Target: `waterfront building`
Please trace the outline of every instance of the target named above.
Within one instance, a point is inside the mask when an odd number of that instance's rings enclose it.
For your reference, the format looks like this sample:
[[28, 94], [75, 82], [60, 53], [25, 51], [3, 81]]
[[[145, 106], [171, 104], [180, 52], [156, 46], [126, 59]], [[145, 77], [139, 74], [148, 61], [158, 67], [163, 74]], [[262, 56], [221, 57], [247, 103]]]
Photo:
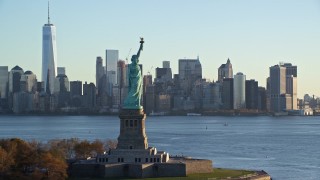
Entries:
[[113, 94], [111, 98], [112, 102], [111, 101], [112, 105], [110, 110], [112, 111], [110, 112], [119, 112], [120, 104], [121, 99], [120, 88], [118, 84], [116, 84], [112, 86], [113, 90], [112, 94]]
[[[156, 108], [155, 110], [155, 86], [151, 84], [145, 86], [145, 91], [144, 95], [145, 93], [144, 102], [144, 107], [146, 114], [149, 114], [155, 112]], [[144, 78], [144, 83], [145, 81], [147, 82], [146, 78]]]
[[292, 110], [292, 96], [289, 94], [281, 94], [280, 97], [280, 109], [285, 110]]
[[275, 65], [271, 67], [270, 68], [270, 111], [273, 112], [279, 112], [283, 110], [282, 108], [281, 110], [280, 98], [281, 94], [285, 94], [286, 92], [286, 68], [280, 65]]
[[222, 83], [222, 101], [222, 108], [226, 110], [230, 110], [233, 109], [234, 95], [233, 90], [234, 92], [234, 79], [232, 78], [225, 78]]
[[82, 81], [70, 81], [70, 102], [71, 106], [79, 108], [82, 106], [83, 99], [82, 98]]
[[246, 80], [245, 83], [245, 92], [246, 108], [249, 109], [258, 109], [259, 94], [258, 83], [258, 82], [252, 79], [253, 80]]
[[258, 110], [261, 111], [266, 111], [267, 109], [267, 97], [266, 88], [262, 87], [258, 87]]
[[197, 59], [179, 59], [179, 78], [182, 79], [189, 79], [194, 77], [196, 79], [201, 79], [202, 77], [202, 67], [199, 58]]
[[83, 83], [83, 97], [84, 101], [83, 102], [83, 106], [89, 108], [94, 108], [96, 105], [96, 88], [94, 84], [93, 83], [87, 84], [87, 83], [86, 81], [84, 85]]
[[57, 75], [66, 75], [66, 68], [64, 67], [57, 67]]
[[70, 81], [70, 93], [71, 97], [76, 96], [81, 96], [82, 94], [82, 81]]
[[70, 83], [68, 78], [66, 74], [65, 73], [65, 69], [64, 71], [60, 71], [61, 73], [60, 75], [59, 73], [55, 79], [55, 86], [54, 93], [70, 92], [68, 91], [70, 91]]
[[[217, 82], [212, 84], [213, 98], [213, 102], [214, 106], [213, 109], [221, 109], [222, 103], [222, 94], [221, 90], [222, 88], [222, 84], [221, 82]], [[233, 103], [231, 102], [230, 102], [231, 104]]]
[[169, 112], [171, 109], [171, 98], [169, 94], [162, 93], [157, 95], [156, 96], [155, 107], [155, 111], [158, 112]]
[[[297, 104], [297, 66], [294, 66], [290, 63], [280, 63], [279, 65], [275, 65], [271, 67], [270, 68], [270, 91], [269, 89], [270, 94], [268, 95], [270, 99], [270, 111], [273, 112], [278, 112], [286, 110], [294, 110], [298, 109]], [[290, 105], [288, 104], [289, 98], [291, 101]], [[287, 97], [289, 95], [291, 98]]]
[[21, 91], [25, 91], [30, 93], [34, 93], [36, 91], [37, 87], [37, 79], [35, 74], [31, 71], [26, 71], [21, 77], [20, 84], [22, 80], [23, 81], [25, 82], [25, 87], [22, 89], [21, 87]]
[[153, 86], [152, 75], [150, 74], [143, 76], [143, 105], [145, 108], [145, 112], [148, 114], [152, 112], [153, 109], [154, 111], [154, 105], [152, 107], [149, 101], [149, 104], [148, 101], [152, 100], [154, 104], [154, 88], [148, 90], [149, 86]]
[[0, 66], [0, 99], [7, 99], [8, 97], [8, 89], [9, 77], [8, 66]]
[[163, 68], [170, 68], [170, 61], [163, 61]]
[[57, 58], [56, 37], [56, 27], [52, 24], [50, 22], [49, 9], [49, 5], [48, 7], [48, 23], [43, 26], [43, 32], [42, 43], [43, 41], [42, 48], [42, 81], [44, 82], [45, 90], [48, 94], [53, 94], [54, 90], [54, 84], [55, 78], [57, 74], [56, 72]]
[[236, 109], [245, 109], [246, 107], [246, 95], [245, 97], [246, 88], [245, 90], [246, 86], [245, 85], [246, 77], [243, 73], [239, 72], [235, 75], [234, 74], [233, 91], [233, 96], [234, 102], [233, 100], [234, 105], [233, 108]]
[[117, 77], [119, 96], [119, 106], [121, 106], [124, 102], [128, 89], [125, 84], [127, 77], [126, 70], [126, 66], [125, 61], [121, 60], [118, 61]]
[[266, 110], [267, 112], [271, 112], [271, 94], [270, 90], [271, 92], [270, 87], [270, 77], [267, 77], [266, 82]]
[[[199, 57], [196, 59], [179, 59], [179, 84], [181, 89], [183, 93], [182, 95], [186, 97], [191, 97], [192, 89], [194, 88], [194, 84], [197, 80], [202, 79], [202, 67], [200, 62]], [[190, 102], [193, 100], [189, 101]]]
[[100, 56], [96, 58], [96, 86], [98, 90], [98, 94], [101, 93], [103, 85], [103, 83], [106, 83], [106, 81], [103, 81], [103, 77], [105, 74], [105, 68], [103, 66], [103, 60]]
[[287, 75], [286, 78], [286, 93], [289, 94], [290, 94], [292, 100], [291, 105], [293, 110], [297, 110], [298, 109], [297, 104], [298, 104], [297, 99], [298, 101], [297, 94], [297, 77], [295, 77], [292, 75]]
[[163, 83], [167, 83], [171, 81], [172, 79], [172, 73], [171, 68], [161, 68], [157, 67], [156, 70], [156, 77], [155, 82]]
[[232, 65], [229, 58], [228, 59], [226, 64], [222, 64], [218, 69], [218, 81], [221, 82], [226, 78], [233, 78], [233, 70]]
[[294, 66], [290, 63], [284, 63], [283, 65], [286, 69], [286, 93], [291, 95], [292, 102], [291, 102], [293, 111], [298, 109], [297, 104], [298, 104], [297, 99], [297, 66]]
[[13, 67], [15, 68], [12, 68], [9, 74], [9, 93], [13, 93], [21, 91], [20, 90], [20, 81], [21, 77], [24, 73], [23, 69], [21, 67], [17, 66]]
[[106, 52], [106, 70], [108, 86], [108, 90], [107, 92], [109, 96], [112, 96], [112, 86], [116, 84], [117, 84], [117, 72], [118, 66], [117, 66], [119, 58], [119, 52], [120, 51], [116, 50], [107, 49]]
[[214, 102], [214, 83], [208, 82], [209, 81], [205, 81], [203, 82], [202, 83], [202, 96], [200, 96], [202, 99], [202, 109], [204, 110], [206, 110], [217, 109], [213, 106], [215, 105]]

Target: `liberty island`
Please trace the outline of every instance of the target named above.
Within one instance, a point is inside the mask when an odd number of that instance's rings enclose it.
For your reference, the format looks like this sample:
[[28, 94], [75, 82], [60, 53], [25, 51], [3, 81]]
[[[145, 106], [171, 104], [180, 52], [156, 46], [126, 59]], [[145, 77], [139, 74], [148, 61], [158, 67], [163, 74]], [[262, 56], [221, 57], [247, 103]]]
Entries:
[[137, 55], [133, 55], [131, 59], [129, 78], [129, 91], [124, 103], [124, 106], [119, 115], [120, 121], [120, 134], [118, 138], [118, 144], [116, 149], [112, 149], [103, 154], [98, 154], [96, 158], [92, 159], [79, 161], [71, 165], [71, 176], [80, 177], [105, 177], [109, 178], [122, 177], [138, 178], [157, 177], [178, 177], [185, 176], [196, 173], [211, 173], [213, 168], [211, 160], [199, 159], [195, 159], [188, 157], [170, 157], [168, 152], [162, 151], [158, 151], [157, 148], [148, 146], [145, 124], [146, 116], [140, 103], [142, 92], [142, 84], [141, 71], [138, 64], [139, 62], [140, 52], [142, 51], [144, 41], [141, 37], [140, 46]]

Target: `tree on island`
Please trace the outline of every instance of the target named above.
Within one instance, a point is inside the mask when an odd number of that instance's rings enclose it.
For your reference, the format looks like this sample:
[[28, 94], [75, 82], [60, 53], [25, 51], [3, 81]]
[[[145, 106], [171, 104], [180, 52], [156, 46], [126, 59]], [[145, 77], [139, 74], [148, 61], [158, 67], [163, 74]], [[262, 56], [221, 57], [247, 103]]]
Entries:
[[27, 142], [17, 138], [10, 139], [0, 139], [0, 179], [65, 179], [68, 177], [67, 172], [68, 165], [67, 164], [66, 159], [95, 157], [98, 153], [102, 153], [111, 149], [115, 149], [117, 145], [117, 140], [105, 140], [107, 141], [96, 140], [92, 142], [85, 140], [80, 140], [77, 138], [66, 139], [58, 140], [60, 139], [51, 140], [46, 143], [41, 143], [37, 141], [33, 141]]

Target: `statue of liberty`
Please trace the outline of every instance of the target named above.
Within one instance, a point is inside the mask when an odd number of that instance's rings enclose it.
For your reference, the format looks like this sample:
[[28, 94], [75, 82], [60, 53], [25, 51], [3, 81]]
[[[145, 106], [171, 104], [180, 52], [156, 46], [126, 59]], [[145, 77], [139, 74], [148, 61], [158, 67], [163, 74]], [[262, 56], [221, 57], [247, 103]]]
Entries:
[[128, 93], [126, 99], [125, 98], [123, 109], [142, 109], [144, 108], [140, 105], [142, 92], [142, 77], [141, 70], [139, 65], [139, 61], [140, 53], [143, 49], [143, 45], [144, 41], [143, 38], [140, 38], [140, 47], [136, 55], [132, 55], [131, 62], [131, 63], [129, 66], [129, 84]]

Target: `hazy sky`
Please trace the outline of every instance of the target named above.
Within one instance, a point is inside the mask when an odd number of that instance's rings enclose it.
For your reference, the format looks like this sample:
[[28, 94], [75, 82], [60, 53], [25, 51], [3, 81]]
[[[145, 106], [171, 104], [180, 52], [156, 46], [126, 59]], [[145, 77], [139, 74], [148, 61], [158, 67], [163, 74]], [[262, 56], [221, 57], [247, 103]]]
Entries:
[[[66, 67], [66, 72], [70, 81], [77, 80], [95, 82], [95, 61], [97, 56], [101, 56], [105, 61], [105, 49], [119, 49], [120, 59], [126, 59], [131, 47], [131, 55], [138, 50], [140, 36], [145, 37], [145, 45], [139, 61], [144, 64], [144, 75], [150, 70], [154, 75], [154, 68], [161, 67], [163, 60], [170, 60], [174, 73], [178, 72], [178, 59], [187, 58], [195, 58], [199, 55], [204, 77], [213, 80], [217, 80], [217, 70], [220, 65], [230, 58], [235, 73], [242, 72], [250, 79], [255, 79], [259, 81], [259, 85], [265, 86], [265, 80], [269, 74], [269, 67], [280, 62], [289, 62], [298, 66], [298, 97], [302, 97], [306, 93], [320, 95], [320, 85], [319, 81], [320, 73], [320, 0], [183, 0], [142, 0], [128, 1], [116, 0], [112, 1], [104, 0], [50, 0], [50, 6], [51, 22], [57, 27], [57, 38], [58, 66]], [[42, 27], [47, 21], [47, 0], [0, 0], [0, 66], [9, 66], [9, 70], [17, 64], [25, 70], [32, 70], [41, 81], [42, 43]]]

